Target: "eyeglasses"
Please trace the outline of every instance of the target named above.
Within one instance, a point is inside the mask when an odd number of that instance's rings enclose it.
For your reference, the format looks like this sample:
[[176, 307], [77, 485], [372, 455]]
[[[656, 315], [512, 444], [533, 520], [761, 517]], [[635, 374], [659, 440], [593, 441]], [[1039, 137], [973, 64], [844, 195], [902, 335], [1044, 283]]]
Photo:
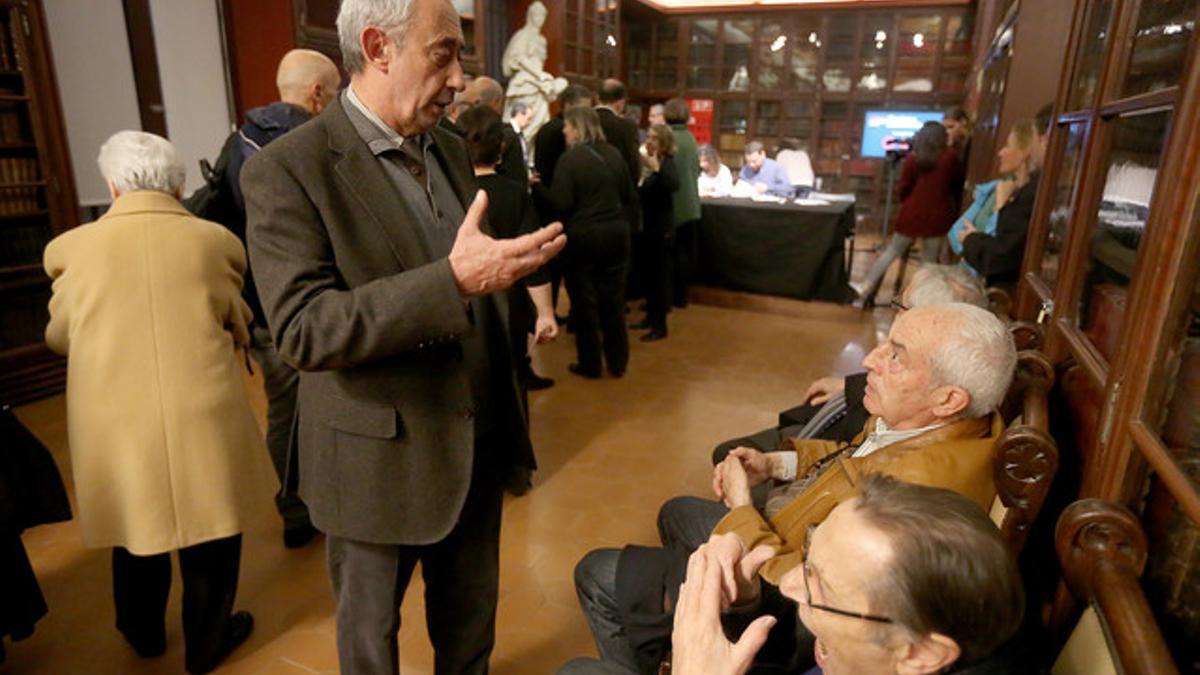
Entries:
[[908, 311], [910, 307], [904, 304], [897, 298], [893, 298], [890, 302], [890, 307], [898, 312]]
[[808, 547], [812, 532], [814, 528], [810, 526], [807, 531], [803, 542], [802, 553], [801, 572], [805, 593], [805, 605], [812, 609], [824, 611], [832, 614], [886, 624], [894, 623], [892, 619], [882, 616], [844, 610], [813, 602], [809, 579], [811, 573], [808, 558]]

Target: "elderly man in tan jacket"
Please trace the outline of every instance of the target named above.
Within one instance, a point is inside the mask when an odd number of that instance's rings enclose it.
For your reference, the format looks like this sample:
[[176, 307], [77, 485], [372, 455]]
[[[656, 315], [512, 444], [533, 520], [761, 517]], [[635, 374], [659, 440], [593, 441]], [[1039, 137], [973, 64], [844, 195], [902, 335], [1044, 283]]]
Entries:
[[[862, 432], [850, 444], [795, 438], [782, 451], [767, 453], [745, 447], [735, 449], [714, 471], [713, 487], [719, 502], [695, 514], [711, 521], [713, 534], [736, 533], [748, 549], [767, 544], [776, 555], [758, 571], [762, 578], [777, 585], [782, 575], [802, 562], [808, 533], [840, 503], [856, 497], [862, 476], [874, 472], [913, 483], [951, 489], [987, 509], [996, 495], [992, 475], [992, 451], [1004, 424], [995, 411], [1011, 382], [1017, 354], [1006, 326], [990, 312], [971, 305], [951, 303], [916, 307], [897, 316], [887, 339], [863, 359], [868, 375], [863, 404], [871, 415]], [[670, 631], [672, 608], [689, 550], [631, 548], [593, 550], [576, 566], [576, 590], [603, 660], [630, 671], [652, 671], [663, 654]], [[754, 504], [750, 488], [771, 478], [781, 482], [769, 491], [765, 504]]]
[[98, 160], [115, 202], [103, 218], [60, 235], [45, 248], [44, 265], [54, 282], [46, 340], [51, 349], [68, 356], [67, 414], [71, 456], [80, 525], [87, 547], [113, 547], [113, 578], [118, 628], [141, 656], [157, 656], [166, 649], [164, 619], [171, 579], [170, 551], [178, 550], [184, 585], [183, 616], [187, 671], [208, 672], [249, 635], [254, 621], [248, 611], [230, 614], [237, 586], [242, 528], [252, 505], [272, 494], [262, 437], [247, 400], [237, 348], [247, 345], [250, 311], [240, 294], [246, 258], [238, 238], [217, 224], [191, 217], [179, 202], [185, 173], [169, 141], [151, 134], [123, 130], [103, 145]]

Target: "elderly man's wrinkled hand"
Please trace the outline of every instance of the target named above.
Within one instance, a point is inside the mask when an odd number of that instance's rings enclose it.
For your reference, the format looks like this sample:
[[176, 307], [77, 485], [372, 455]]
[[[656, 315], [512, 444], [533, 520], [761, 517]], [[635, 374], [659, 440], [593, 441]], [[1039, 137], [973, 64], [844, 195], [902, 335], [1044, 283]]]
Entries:
[[736, 644], [729, 642], [721, 625], [720, 614], [724, 595], [721, 566], [706, 549], [707, 543], [689, 558], [686, 581], [681, 585], [675, 613], [672, 637], [672, 672], [676, 675], [741, 675], [749, 669], [757, 652], [765, 642], [769, 632], [776, 622], [775, 618], [770, 616], [759, 617], [745, 630]]
[[746, 470], [738, 457], [731, 453], [722, 463], [722, 470], [721, 491], [723, 495], [723, 502], [728, 508], [732, 509], [752, 504], [751, 491], [751, 485], [748, 479]]
[[768, 454], [745, 446], [740, 446], [729, 452], [729, 456], [737, 458], [745, 475], [750, 487], [757, 486], [772, 477], [770, 458]]
[[481, 226], [487, 211], [487, 194], [479, 190], [460, 227], [448, 260], [461, 297], [473, 297], [507, 289], [521, 278], [535, 271], [559, 253], [567, 242], [560, 223], [553, 223], [534, 232], [514, 239], [495, 239], [483, 233]]
[[741, 537], [735, 533], [713, 534], [707, 543], [700, 548], [721, 570], [723, 595], [722, 608], [752, 603], [758, 599], [762, 587], [757, 573], [764, 563], [774, 556], [774, 548], [763, 544], [748, 553]]
[[838, 377], [823, 377], [814, 381], [805, 392], [803, 399], [805, 403], [813, 405], [820, 405], [826, 403], [834, 396], [844, 391], [845, 383], [844, 378]]

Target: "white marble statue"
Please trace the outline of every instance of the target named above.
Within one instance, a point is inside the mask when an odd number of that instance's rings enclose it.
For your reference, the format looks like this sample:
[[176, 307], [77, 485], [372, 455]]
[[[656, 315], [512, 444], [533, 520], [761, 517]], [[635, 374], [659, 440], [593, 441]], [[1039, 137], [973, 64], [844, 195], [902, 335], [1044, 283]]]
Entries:
[[532, 143], [539, 128], [549, 120], [549, 105], [569, 85], [565, 79], [545, 72], [543, 68], [547, 55], [547, 40], [540, 32], [547, 16], [547, 9], [541, 1], [535, 1], [528, 7], [526, 22], [511, 38], [504, 52], [501, 65], [504, 75], [509, 78], [506, 96], [508, 110], [516, 102], [525, 103], [531, 114], [531, 121], [524, 131], [527, 142]]

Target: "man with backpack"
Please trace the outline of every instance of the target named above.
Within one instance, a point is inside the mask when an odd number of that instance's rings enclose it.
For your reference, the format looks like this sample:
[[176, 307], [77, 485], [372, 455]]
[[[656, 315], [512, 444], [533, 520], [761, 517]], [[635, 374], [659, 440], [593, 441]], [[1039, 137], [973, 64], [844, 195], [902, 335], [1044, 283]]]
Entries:
[[[184, 204], [197, 216], [223, 224], [246, 243], [246, 215], [240, 180], [242, 166], [247, 159], [264, 146], [312, 118], [334, 99], [340, 87], [340, 75], [335, 63], [319, 51], [295, 49], [285, 54], [278, 67], [276, 82], [280, 96], [280, 101], [247, 111], [245, 124], [228, 138], [214, 168], [204, 167], [207, 184], [195, 192]], [[271, 338], [257, 292], [252, 270], [248, 267], [242, 294], [253, 311], [251, 354], [262, 369], [268, 405], [266, 442], [281, 485], [276, 504], [284, 523], [284, 545], [289, 548], [299, 548], [310, 542], [317, 532], [312, 526], [307, 509], [297, 493], [298, 478], [290, 441], [295, 418], [298, 377], [296, 371], [279, 357]]]

